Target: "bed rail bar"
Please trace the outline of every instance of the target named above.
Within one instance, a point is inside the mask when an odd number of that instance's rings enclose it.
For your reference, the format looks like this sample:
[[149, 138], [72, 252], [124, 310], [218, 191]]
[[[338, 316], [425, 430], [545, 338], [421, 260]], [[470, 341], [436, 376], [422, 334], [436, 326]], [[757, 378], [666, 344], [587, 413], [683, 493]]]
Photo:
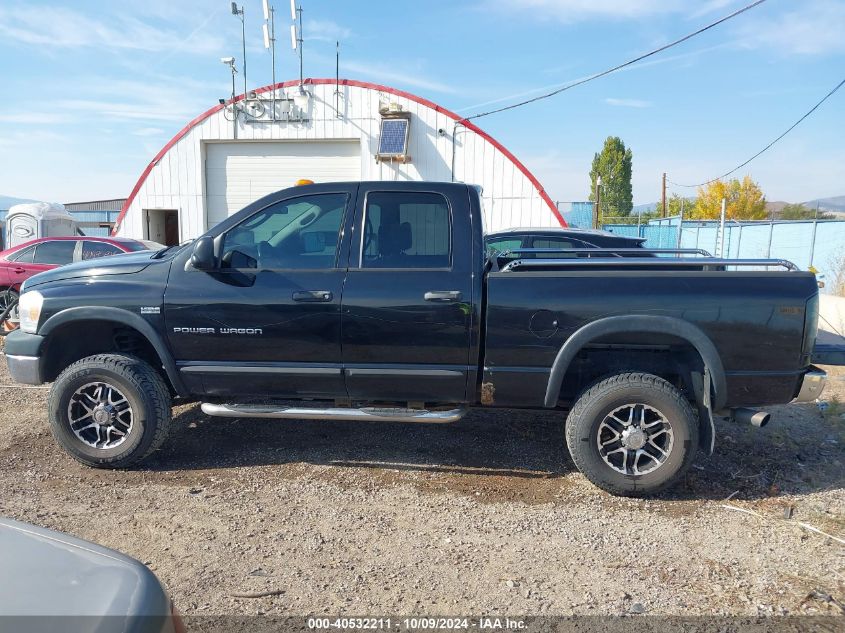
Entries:
[[494, 255], [498, 258], [521, 254], [547, 254], [558, 253], [587, 254], [589, 259], [591, 255], [599, 257], [630, 255], [666, 254], [689, 255], [700, 255], [706, 257], [712, 257], [711, 253], [703, 249], [696, 249], [679, 248], [675, 249], [665, 248], [648, 249], [644, 248], [600, 248], [513, 248]]
[[558, 269], [587, 268], [693, 268], [700, 267], [704, 270], [712, 270], [716, 267], [781, 267], [791, 271], [799, 271], [798, 267], [790, 261], [781, 259], [729, 259], [710, 257], [682, 258], [659, 258], [647, 257], [641, 258], [629, 257], [620, 259], [604, 257], [584, 259], [580, 258], [566, 259], [518, 259], [510, 262], [500, 269], [501, 272], [510, 272], [523, 269], [548, 268]]

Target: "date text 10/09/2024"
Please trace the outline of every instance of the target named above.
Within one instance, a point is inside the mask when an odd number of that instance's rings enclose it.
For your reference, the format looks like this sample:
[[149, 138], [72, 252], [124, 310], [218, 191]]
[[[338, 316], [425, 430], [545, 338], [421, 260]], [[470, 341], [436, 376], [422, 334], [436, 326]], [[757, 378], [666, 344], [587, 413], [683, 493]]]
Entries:
[[472, 629], [483, 630], [524, 630], [527, 626], [524, 620], [504, 617], [456, 618], [410, 617], [401, 618], [371, 617], [349, 618], [307, 618], [307, 628], [314, 630], [468, 630]]

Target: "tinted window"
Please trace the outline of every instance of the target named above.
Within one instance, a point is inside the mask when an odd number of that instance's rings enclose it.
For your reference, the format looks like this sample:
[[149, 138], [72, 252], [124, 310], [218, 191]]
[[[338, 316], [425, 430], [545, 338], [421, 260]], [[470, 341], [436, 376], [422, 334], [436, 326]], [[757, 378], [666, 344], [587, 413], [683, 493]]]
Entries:
[[521, 248], [522, 244], [522, 238], [500, 238], [488, 241], [487, 246], [488, 257], [496, 253], [502, 253], [509, 250]]
[[84, 260], [119, 254], [123, 252], [117, 247], [109, 243], [84, 240], [82, 246], [82, 255], [81, 259]]
[[63, 265], [73, 262], [73, 255], [77, 242], [74, 240], [60, 240], [56, 241], [41, 242], [37, 245], [33, 263]]
[[30, 263], [33, 261], [33, 257], [35, 250], [35, 245], [28, 247], [21, 250], [9, 257], [9, 261], [14, 261], [22, 263]]
[[[543, 249], [558, 249], [581, 248], [585, 246], [581, 243], [573, 243], [572, 241], [558, 238], [533, 238], [532, 248]], [[539, 253], [532, 256], [543, 259], [564, 258], [572, 258], [578, 256], [574, 253]]]
[[372, 268], [444, 268], [450, 266], [450, 220], [448, 203], [442, 195], [423, 192], [373, 192], [368, 195], [362, 246], [362, 266]]
[[348, 198], [346, 194], [317, 194], [283, 201], [266, 208], [229, 231], [224, 237], [223, 258], [223, 267], [234, 268], [285, 269], [310, 269], [331, 268], [335, 266], [338, 239]]

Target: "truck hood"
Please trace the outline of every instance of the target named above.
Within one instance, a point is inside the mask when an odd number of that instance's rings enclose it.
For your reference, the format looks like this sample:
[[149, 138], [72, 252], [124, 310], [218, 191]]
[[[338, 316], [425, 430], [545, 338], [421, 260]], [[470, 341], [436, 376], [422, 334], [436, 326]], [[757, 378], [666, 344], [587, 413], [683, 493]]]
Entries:
[[150, 251], [140, 251], [142, 252], [129, 253], [94, 259], [61, 266], [35, 275], [24, 282], [22, 292], [28, 290], [45, 283], [76, 278], [89, 278], [110, 275], [128, 274], [137, 273], [152, 265], [157, 265], [165, 262], [169, 263], [169, 259], [152, 259], [154, 252]]
[[76, 630], [86, 623], [89, 630], [113, 630], [94, 617], [111, 616], [118, 630], [130, 630], [128, 618], [143, 616], [164, 617], [169, 615], [169, 600], [157, 578], [143, 564], [120, 553], [65, 534], [0, 517], [0, 559], [3, 563], [0, 573], [0, 612], [5, 616], [89, 616], [86, 620], [68, 621], [62, 630]]

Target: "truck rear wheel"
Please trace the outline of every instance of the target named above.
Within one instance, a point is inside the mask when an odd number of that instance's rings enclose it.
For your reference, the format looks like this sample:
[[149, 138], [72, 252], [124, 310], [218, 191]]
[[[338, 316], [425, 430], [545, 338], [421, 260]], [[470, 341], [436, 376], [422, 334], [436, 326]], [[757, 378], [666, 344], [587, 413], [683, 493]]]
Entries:
[[644, 373], [621, 373], [602, 380], [581, 394], [570, 411], [566, 424], [566, 440], [570, 454], [577, 467], [592, 483], [613, 494], [625, 496], [644, 496], [654, 494], [669, 487], [679, 480], [692, 464], [698, 444], [698, 421], [693, 407], [675, 387], [660, 377]]
[[159, 448], [167, 436], [171, 422], [171, 397], [167, 386], [162, 378], [150, 365], [135, 357], [115, 354], [101, 354], [82, 359], [67, 367], [54, 382], [49, 395], [49, 415], [52, 432], [57, 441], [72, 457], [89, 466], [103, 468], [124, 468], [137, 463]]

